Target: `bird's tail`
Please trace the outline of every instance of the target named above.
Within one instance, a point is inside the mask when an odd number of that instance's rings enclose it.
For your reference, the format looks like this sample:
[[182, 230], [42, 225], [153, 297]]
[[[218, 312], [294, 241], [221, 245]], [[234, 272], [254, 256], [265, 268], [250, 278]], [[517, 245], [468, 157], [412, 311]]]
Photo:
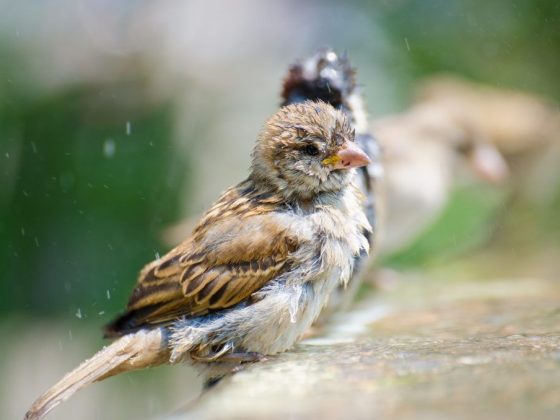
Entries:
[[148, 331], [141, 331], [124, 336], [98, 352], [92, 357], [84, 362], [75, 369], [66, 375], [57, 383], [35, 401], [25, 416], [25, 420], [40, 420], [50, 411], [59, 404], [67, 399], [80, 389], [92, 383], [126, 371], [134, 370], [162, 364], [169, 361], [169, 352], [166, 345], [165, 331], [161, 328]]

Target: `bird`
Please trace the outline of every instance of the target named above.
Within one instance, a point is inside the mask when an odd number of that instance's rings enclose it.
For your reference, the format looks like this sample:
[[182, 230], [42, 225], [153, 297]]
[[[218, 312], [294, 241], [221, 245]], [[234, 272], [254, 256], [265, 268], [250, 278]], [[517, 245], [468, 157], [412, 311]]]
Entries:
[[307, 101], [281, 107], [265, 124], [255, 143], [249, 177], [225, 191], [203, 216], [188, 238], [164, 256], [144, 267], [131, 294], [126, 311], [105, 327], [105, 335], [115, 340], [64, 377], [33, 404], [25, 416], [27, 420], [41, 419], [57, 405], [88, 384], [124, 372], [165, 363], [189, 362], [198, 368], [210, 383], [228, 371], [291, 348], [314, 322], [336, 287], [349, 281], [357, 256], [368, 252], [371, 228], [364, 212], [363, 195], [355, 184], [355, 170], [370, 163], [368, 156], [354, 143], [355, 134], [345, 114], [322, 101]]
[[365, 102], [356, 80], [356, 69], [352, 66], [347, 53], [339, 54], [334, 49], [327, 47], [317, 50], [309, 55], [298, 60], [290, 66], [283, 80], [281, 92], [281, 106], [312, 100], [320, 100], [328, 103], [345, 114], [356, 133], [356, 143], [368, 156], [370, 163], [361, 167], [355, 175], [355, 181], [365, 197], [364, 210], [372, 229], [371, 234], [367, 235], [370, 246], [370, 253], [359, 255], [356, 259], [352, 276], [347, 286], [342, 285], [335, 290], [329, 301], [329, 310], [323, 312], [322, 318], [327, 318], [331, 313], [349, 306], [358, 291], [364, 271], [375, 252], [377, 239], [374, 235], [377, 231], [379, 207], [381, 203], [379, 185], [383, 172], [380, 146], [369, 125]]

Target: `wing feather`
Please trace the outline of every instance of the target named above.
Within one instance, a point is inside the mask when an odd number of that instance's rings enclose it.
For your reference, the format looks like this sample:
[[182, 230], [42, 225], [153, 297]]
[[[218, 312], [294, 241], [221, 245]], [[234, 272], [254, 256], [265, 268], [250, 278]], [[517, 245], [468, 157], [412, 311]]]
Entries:
[[258, 194], [245, 183], [225, 192], [220, 201], [209, 210], [195, 229], [192, 236], [161, 259], [148, 264], [141, 272], [128, 304], [127, 312], [106, 327], [106, 336], [121, 335], [146, 325], [167, 323], [182, 316], [196, 316], [228, 308], [246, 300], [271, 280], [290, 268], [292, 255], [299, 245], [289, 226], [279, 223], [279, 200], [268, 195]]

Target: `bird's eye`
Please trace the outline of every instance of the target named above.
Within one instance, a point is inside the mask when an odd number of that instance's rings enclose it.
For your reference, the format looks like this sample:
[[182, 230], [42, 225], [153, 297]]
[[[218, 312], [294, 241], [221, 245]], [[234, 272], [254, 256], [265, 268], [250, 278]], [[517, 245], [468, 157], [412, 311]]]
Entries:
[[307, 145], [303, 148], [304, 153], [310, 156], [317, 156], [319, 153], [319, 151], [317, 147], [311, 144]]

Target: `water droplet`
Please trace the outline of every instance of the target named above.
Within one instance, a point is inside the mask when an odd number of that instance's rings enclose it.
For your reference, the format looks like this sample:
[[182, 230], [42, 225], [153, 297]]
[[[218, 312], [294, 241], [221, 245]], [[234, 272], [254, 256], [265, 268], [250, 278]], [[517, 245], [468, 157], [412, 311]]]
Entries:
[[128, 137], [131, 133], [131, 123], [132, 122], [128, 121], [126, 123], [126, 134]]
[[104, 143], [103, 146], [103, 153], [105, 157], [110, 158], [114, 156], [116, 150], [116, 146], [114, 140], [111, 138], [107, 138]]
[[292, 323], [296, 323], [298, 318], [299, 306], [299, 302], [302, 291], [301, 287], [294, 287], [293, 289], [294, 291], [290, 299], [289, 304], [289, 308], [290, 322]]
[[335, 61], [337, 58], [337, 56], [335, 52], [333, 51], [328, 51], [326, 55], [326, 59], [329, 61]]
[[78, 308], [75, 315], [76, 315], [77, 318], [81, 319], [82, 317], [81, 309], [79, 308]]
[[407, 38], [405, 36], [404, 40], [406, 45], [407, 50], [410, 51], [410, 46]]
[[107, 288], [106, 293], [107, 299], [110, 300], [111, 298], [110, 290], [108, 289]]
[[98, 315], [100, 315], [100, 316], [105, 314], [105, 311], [100, 311], [99, 310]]

